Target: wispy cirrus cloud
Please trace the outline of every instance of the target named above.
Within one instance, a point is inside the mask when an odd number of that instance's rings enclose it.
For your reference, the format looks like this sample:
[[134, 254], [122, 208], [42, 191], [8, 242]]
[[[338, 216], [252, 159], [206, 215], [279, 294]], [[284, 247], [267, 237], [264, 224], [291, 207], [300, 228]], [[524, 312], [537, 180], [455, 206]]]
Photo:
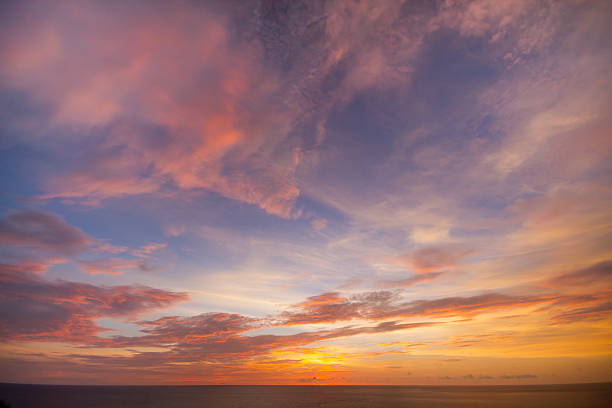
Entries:
[[555, 276], [543, 282], [544, 285], [558, 288], [577, 289], [583, 289], [587, 287], [596, 287], [603, 290], [612, 286], [612, 261], [607, 260], [582, 269]]
[[92, 260], [80, 260], [76, 263], [87, 273], [92, 274], [105, 274], [118, 275], [127, 270], [134, 270], [147, 271], [154, 268], [143, 260], [132, 260], [120, 258], [114, 258], [110, 257], [108, 258], [104, 258]]

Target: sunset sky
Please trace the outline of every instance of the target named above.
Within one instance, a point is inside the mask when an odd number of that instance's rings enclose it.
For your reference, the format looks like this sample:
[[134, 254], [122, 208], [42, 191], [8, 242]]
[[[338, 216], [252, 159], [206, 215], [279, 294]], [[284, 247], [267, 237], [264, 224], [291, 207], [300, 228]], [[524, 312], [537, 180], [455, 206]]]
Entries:
[[612, 2], [606, 0], [270, 1], [1, 1], [0, 7], [0, 382], [82, 384], [524, 384], [612, 381]]

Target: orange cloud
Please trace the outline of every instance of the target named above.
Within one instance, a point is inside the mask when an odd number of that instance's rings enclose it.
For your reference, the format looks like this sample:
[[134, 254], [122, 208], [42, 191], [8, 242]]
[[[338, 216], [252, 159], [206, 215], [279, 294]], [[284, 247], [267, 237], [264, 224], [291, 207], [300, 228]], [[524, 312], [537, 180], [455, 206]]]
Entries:
[[388, 291], [362, 293], [348, 298], [342, 298], [336, 293], [330, 293], [310, 298], [305, 302], [294, 305], [292, 309], [281, 313], [277, 324], [284, 325], [293, 325], [319, 323], [330, 323], [355, 319], [378, 320], [394, 318], [426, 317], [433, 318], [456, 317], [469, 317], [494, 311], [563, 301], [568, 302], [573, 298], [556, 295], [530, 295], [514, 296], [495, 292], [466, 297], [451, 297], [429, 300], [418, 300], [407, 302], [397, 302], [397, 294]]

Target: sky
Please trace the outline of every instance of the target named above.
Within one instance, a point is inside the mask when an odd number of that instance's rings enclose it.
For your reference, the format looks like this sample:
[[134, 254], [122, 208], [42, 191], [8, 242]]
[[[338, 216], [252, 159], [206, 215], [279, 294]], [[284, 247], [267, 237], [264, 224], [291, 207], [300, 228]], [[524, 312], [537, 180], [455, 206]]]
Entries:
[[612, 381], [612, 24], [612, 2], [604, 0], [274, 1], [27, 1], [0, 1], [0, 382], [71, 384], [528, 384]]

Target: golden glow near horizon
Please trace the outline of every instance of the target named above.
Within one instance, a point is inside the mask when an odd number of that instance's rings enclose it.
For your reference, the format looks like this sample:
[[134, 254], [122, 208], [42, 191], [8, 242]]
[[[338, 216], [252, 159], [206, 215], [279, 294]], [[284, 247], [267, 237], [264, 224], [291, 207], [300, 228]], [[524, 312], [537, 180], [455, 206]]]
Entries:
[[327, 2], [254, 2], [246, 6], [232, 2], [4, 2], [0, 7], [0, 161], [3, 173], [0, 219], [0, 382], [99, 384], [529, 384], [612, 381], [612, 103], [611, 1], [461, 0], [422, 5], [410, 1], [336, 0]]

